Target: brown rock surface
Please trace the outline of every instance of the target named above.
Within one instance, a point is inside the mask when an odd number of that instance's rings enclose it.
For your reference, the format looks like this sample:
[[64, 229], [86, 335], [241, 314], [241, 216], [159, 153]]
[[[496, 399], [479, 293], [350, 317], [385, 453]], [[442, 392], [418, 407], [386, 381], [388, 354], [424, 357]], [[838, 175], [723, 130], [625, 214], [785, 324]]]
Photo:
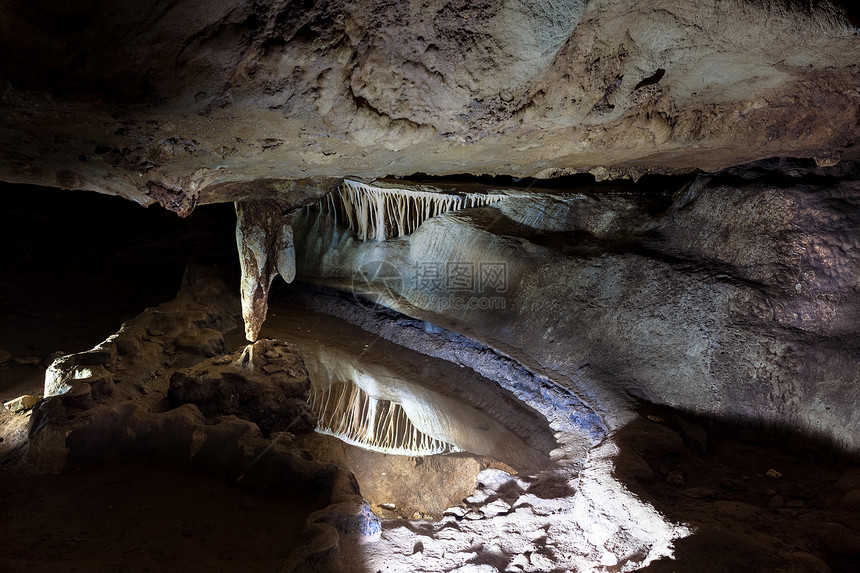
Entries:
[[3, 94], [0, 103], [0, 179], [112, 193], [146, 204], [156, 201], [185, 216], [199, 203], [230, 200], [275, 189], [295, 190], [296, 180], [318, 177], [475, 173], [548, 176], [590, 170], [598, 177], [720, 168], [772, 156], [814, 157], [823, 166], [856, 155], [860, 101], [860, 38], [840, 7], [827, 1], [803, 5], [775, 0], [625, 2], [620, 0], [482, 3], [437, 0], [379, 5], [339, 0], [298, 5], [283, 1], [261, 4], [232, 0], [213, 2], [91, 2], [7, 3], [0, 13], [0, 48], [11, 56], [0, 63]]

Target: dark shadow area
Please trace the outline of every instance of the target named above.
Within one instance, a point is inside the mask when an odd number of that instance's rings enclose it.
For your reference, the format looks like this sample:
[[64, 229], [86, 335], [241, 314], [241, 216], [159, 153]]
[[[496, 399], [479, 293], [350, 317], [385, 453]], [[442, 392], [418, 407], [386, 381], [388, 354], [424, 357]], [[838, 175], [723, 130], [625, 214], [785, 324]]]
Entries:
[[[526, 177], [479, 175], [464, 174], [438, 177], [420, 173], [401, 178], [391, 178], [390, 182], [404, 181], [413, 184], [425, 184], [443, 188], [455, 188], [462, 191], [476, 190], [483, 187], [494, 187], [536, 192], [559, 193], [572, 192], [595, 196], [611, 193], [618, 194], [633, 193], [639, 195], [646, 193], [651, 194], [677, 190], [692, 182], [699, 175], [706, 174], [718, 177], [714, 181], [719, 184], [742, 186], [754, 183], [764, 183], [777, 187], [787, 187], [806, 184], [822, 186], [833, 185], [842, 179], [855, 178], [860, 175], [860, 163], [847, 159], [832, 166], [819, 166], [812, 158], [773, 157], [735, 166], [717, 173], [706, 173], [699, 170], [677, 175], [645, 174], [635, 180], [629, 178], [597, 181], [591, 173], [584, 173], [541, 179]], [[663, 76], [655, 73], [653, 77], [643, 80], [644, 85], [655, 83]]]
[[823, 167], [818, 166], [814, 159], [804, 158], [770, 158], [730, 168], [713, 175], [712, 185], [723, 185], [741, 187], [753, 184], [765, 184], [771, 187], [786, 188], [802, 185], [812, 185], [820, 187], [834, 186], [843, 180], [856, 179], [860, 176], [860, 165], [857, 161], [844, 160], [833, 166]]
[[137, 315], [145, 308], [172, 299], [179, 289], [186, 264], [193, 262], [222, 267], [239, 277], [234, 234], [235, 216], [231, 204], [200, 206], [190, 218], [182, 219], [156, 205], [146, 209], [124, 199], [90, 192], [74, 192], [55, 189], [2, 183], [0, 189], [4, 202], [0, 235], [0, 258], [3, 262], [3, 271], [0, 275], [0, 315], [3, 319], [0, 335], [0, 347], [15, 356], [30, 355], [42, 357], [54, 351], [75, 352], [90, 348], [117, 330], [124, 320]]
[[453, 187], [468, 191], [470, 186], [484, 186], [502, 188], [528, 190], [535, 192], [588, 192], [599, 193], [612, 191], [619, 192], [627, 190], [648, 190], [653, 191], [668, 188], [677, 188], [693, 180], [700, 171], [696, 170], [689, 174], [678, 175], [644, 174], [635, 181], [632, 178], [596, 181], [595, 176], [589, 173], [582, 173], [542, 179], [531, 177], [517, 177], [506, 175], [478, 175], [464, 174], [445, 176], [432, 176], [425, 173], [416, 173], [411, 176], [391, 179], [390, 182], [404, 181], [413, 184], [424, 184], [442, 187]]
[[[298, 542], [307, 514], [328, 504], [327, 489], [297, 497], [293, 489], [237, 487], [235, 476], [185, 464], [154, 452], [113, 452], [95, 448], [91, 458], [70, 460], [74, 469], [59, 475], [21, 476], [6, 466], [0, 467], [0, 507], [4, 508], [0, 529], [0, 570], [7, 572], [43, 572], [188, 571], [191, 563], [194, 570], [277, 572]], [[3, 183], [0, 187], [4, 200], [0, 237], [0, 348], [12, 355], [0, 365], [0, 388], [4, 400], [24, 393], [41, 393], [46, 361], [54, 351], [75, 352], [89, 349], [117, 331], [123, 322], [177, 295], [188, 262], [218, 266], [238, 284], [234, 231], [235, 219], [232, 204], [202, 206], [184, 220], [158, 206], [145, 209], [119, 197]], [[17, 432], [26, 429], [26, 421], [8, 427], [13, 415], [3, 409], [0, 426]]]
[[59, 475], [29, 476], [24, 479], [13, 479], [9, 474], [1, 473], [0, 504], [6, 509], [0, 530], [5, 541], [0, 548], [0, 569], [7, 573], [30, 572], [140, 572], [235, 571], [268, 573], [279, 570], [298, 542], [307, 516], [328, 503], [328, 496], [297, 496], [290, 490], [264, 492], [243, 490], [228, 482], [175, 469], [128, 462], [123, 464], [101, 464]]
[[653, 405], [642, 405], [639, 419], [617, 432], [620, 453], [616, 459], [616, 476], [636, 494], [651, 503], [670, 520], [690, 526], [695, 533], [676, 542], [674, 559], [665, 558], [642, 570], [651, 573], [687, 572], [706, 573], [774, 571], [830, 571], [837, 573], [857, 572], [860, 561], [860, 469], [857, 458], [840, 454], [831, 443], [785, 428], [705, 418]]

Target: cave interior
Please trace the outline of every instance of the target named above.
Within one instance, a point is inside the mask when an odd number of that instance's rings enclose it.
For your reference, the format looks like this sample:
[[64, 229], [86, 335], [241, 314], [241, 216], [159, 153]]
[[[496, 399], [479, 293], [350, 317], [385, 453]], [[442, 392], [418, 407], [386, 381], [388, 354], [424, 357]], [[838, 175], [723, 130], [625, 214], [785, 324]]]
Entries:
[[263, 572], [673, 572], [848, 573], [860, 570], [860, 15], [851, 2], [775, 0], [570, 0], [359, 2], [93, 0], [37, 6], [15, 0], [0, 7], [0, 195], [4, 202], [0, 239], [0, 569], [11, 572], [222, 571]]

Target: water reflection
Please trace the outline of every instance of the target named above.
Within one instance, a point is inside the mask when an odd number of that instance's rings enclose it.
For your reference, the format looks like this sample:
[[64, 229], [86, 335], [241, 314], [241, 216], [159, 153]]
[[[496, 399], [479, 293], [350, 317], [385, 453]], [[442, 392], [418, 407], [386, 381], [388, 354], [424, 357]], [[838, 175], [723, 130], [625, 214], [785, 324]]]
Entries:
[[520, 402], [493, 382], [466, 368], [460, 368], [450, 362], [428, 357], [384, 340], [334, 317], [314, 313], [296, 306], [274, 303], [260, 336], [283, 340], [298, 346], [312, 382], [311, 403], [320, 420], [318, 431], [335, 436], [353, 445], [386, 453], [416, 456], [463, 451], [491, 457], [520, 470], [536, 471], [546, 465], [554, 441], [545, 418]]

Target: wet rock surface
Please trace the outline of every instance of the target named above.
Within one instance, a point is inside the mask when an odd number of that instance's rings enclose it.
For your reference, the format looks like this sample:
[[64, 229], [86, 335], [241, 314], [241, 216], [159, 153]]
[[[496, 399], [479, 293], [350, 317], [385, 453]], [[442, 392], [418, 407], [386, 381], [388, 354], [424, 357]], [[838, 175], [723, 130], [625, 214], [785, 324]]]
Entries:
[[254, 422], [265, 433], [284, 431], [303, 433], [312, 431], [316, 424], [316, 417], [310, 410], [307, 402], [310, 382], [301, 359], [287, 344], [270, 340], [261, 340], [230, 355], [223, 355], [183, 370], [178, 370], [171, 375], [168, 397], [172, 404], [195, 404], [206, 416], [233, 415]]

